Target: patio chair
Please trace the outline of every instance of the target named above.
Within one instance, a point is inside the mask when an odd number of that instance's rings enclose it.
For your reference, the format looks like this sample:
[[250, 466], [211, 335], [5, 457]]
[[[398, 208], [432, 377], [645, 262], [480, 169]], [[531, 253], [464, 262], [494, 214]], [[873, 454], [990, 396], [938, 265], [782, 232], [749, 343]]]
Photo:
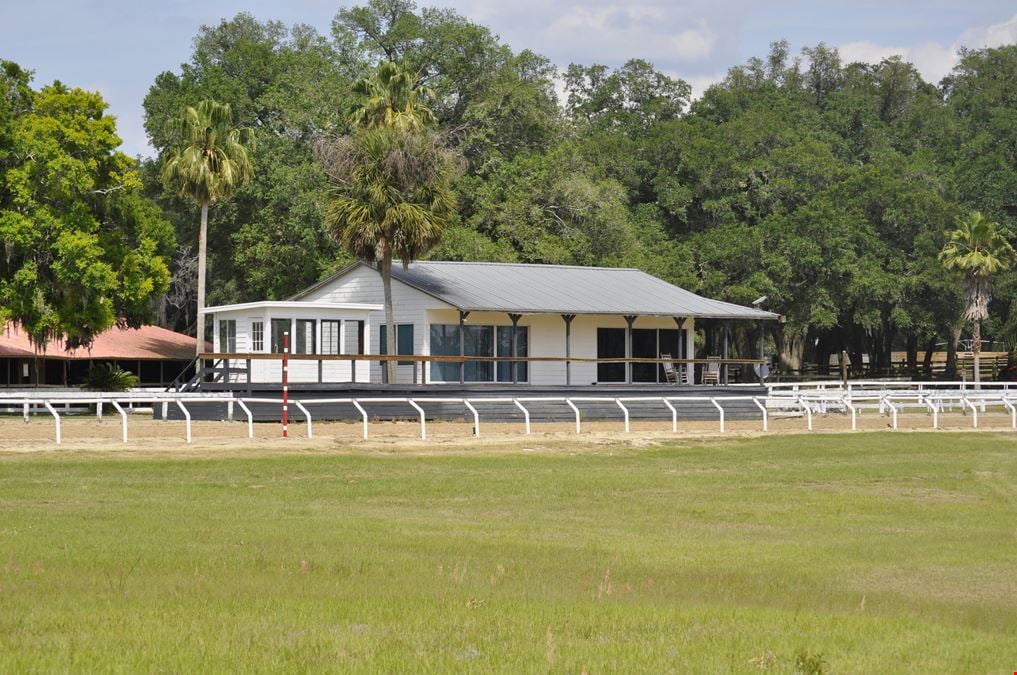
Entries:
[[711, 356], [706, 360], [708, 361], [703, 370], [702, 377], [702, 381], [704, 385], [707, 384], [719, 385], [721, 368], [720, 357]]
[[672, 384], [679, 384], [679, 374], [672, 359], [672, 355], [669, 353], [660, 353], [659, 357], [662, 361], [662, 366], [667, 383]]

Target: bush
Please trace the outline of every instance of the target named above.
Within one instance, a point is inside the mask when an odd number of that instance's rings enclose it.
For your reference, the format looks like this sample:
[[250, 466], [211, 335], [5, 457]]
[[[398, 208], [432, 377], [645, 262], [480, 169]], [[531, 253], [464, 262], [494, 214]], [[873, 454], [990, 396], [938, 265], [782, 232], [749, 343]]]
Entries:
[[84, 388], [90, 391], [101, 391], [116, 392], [125, 391], [137, 386], [140, 379], [134, 374], [109, 363], [101, 363], [90, 368], [86, 376]]

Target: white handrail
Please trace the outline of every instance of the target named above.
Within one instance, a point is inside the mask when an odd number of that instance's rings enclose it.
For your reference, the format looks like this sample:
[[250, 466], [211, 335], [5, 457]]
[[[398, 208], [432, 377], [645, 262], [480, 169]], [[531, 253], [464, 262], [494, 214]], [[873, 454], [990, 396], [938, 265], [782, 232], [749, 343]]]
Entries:
[[309, 439], [313, 438], [312, 418], [309, 412], [300, 401], [294, 400], [293, 401], [294, 404], [305, 416], [307, 427], [307, 433]]
[[620, 399], [615, 398], [616, 405], [622, 410], [624, 417], [624, 429], [625, 433], [630, 433], [630, 418], [628, 409], [624, 406]]
[[425, 411], [412, 399], [408, 399], [409, 404], [419, 413], [421, 439], [426, 441], [426, 422]]
[[524, 413], [525, 419], [525, 429], [527, 435], [531, 434], [531, 430], [530, 415], [529, 411], [520, 403], [519, 399], [512, 399], [513, 403]]
[[176, 399], [176, 404], [183, 413], [186, 421], [186, 439], [187, 443], [192, 443], [192, 436], [191, 415], [180, 399]]
[[45, 407], [52, 415], [55, 421], [55, 441], [58, 445], [62, 443], [61, 432], [61, 421], [60, 416], [48, 400], [43, 402]]
[[127, 413], [116, 400], [109, 401], [114, 408], [120, 414], [122, 422], [122, 441], [127, 444], [128, 440], [128, 426]]
[[723, 407], [718, 403], [716, 398], [710, 398], [709, 400], [719, 412], [719, 421], [720, 433], [725, 433], [725, 413]]
[[575, 424], [576, 434], [581, 434], [581, 416], [579, 408], [573, 403], [571, 399], [566, 398], [565, 401], [573, 411], [575, 416]]

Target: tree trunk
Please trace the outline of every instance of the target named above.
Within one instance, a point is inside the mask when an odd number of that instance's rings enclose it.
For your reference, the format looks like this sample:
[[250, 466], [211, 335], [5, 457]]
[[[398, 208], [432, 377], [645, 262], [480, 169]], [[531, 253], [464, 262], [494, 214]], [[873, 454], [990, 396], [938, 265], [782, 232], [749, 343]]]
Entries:
[[981, 334], [980, 319], [973, 322], [973, 342], [972, 349], [974, 360], [974, 379], [977, 388], [980, 379], [980, 363], [981, 341]]
[[929, 341], [927, 345], [923, 360], [923, 369], [926, 375], [932, 377], [932, 361], [936, 348], [936, 336], [933, 336]]
[[961, 333], [961, 327], [959, 326], [950, 326], [947, 342], [947, 358], [945, 376], [949, 379], [953, 380], [957, 378], [957, 345], [959, 341]]
[[203, 313], [205, 305], [206, 271], [207, 227], [209, 202], [202, 202], [201, 209], [198, 250], [197, 312], [196, 325], [196, 354], [204, 352], [205, 334], [205, 317]]
[[[397, 337], [395, 333], [394, 315], [391, 280], [392, 260], [392, 254], [387, 252], [383, 256], [378, 267], [382, 278], [384, 293], [384, 302], [386, 326], [386, 354], [396, 354]], [[390, 360], [383, 363], [387, 377], [387, 384], [396, 384], [396, 361]]]
[[786, 370], [798, 373], [801, 371], [805, 347], [806, 331], [786, 328], [783, 332], [780, 350], [780, 359], [782, 367]]
[[909, 333], [907, 339], [906, 368], [910, 377], [915, 377], [917, 373], [918, 336], [913, 333]]

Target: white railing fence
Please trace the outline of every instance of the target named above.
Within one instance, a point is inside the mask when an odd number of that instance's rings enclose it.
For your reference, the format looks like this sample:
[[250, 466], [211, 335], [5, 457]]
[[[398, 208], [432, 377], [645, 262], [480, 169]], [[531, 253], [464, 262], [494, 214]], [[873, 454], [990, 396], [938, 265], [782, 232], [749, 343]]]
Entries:
[[[405, 404], [419, 421], [421, 439], [427, 439], [428, 407], [437, 404], [462, 406], [463, 414], [473, 418], [472, 435], [481, 436], [481, 408], [495, 407], [501, 412], [490, 416], [504, 421], [506, 411], [520, 411], [526, 435], [532, 433], [531, 412], [534, 404], [565, 404], [574, 418], [576, 434], [582, 433], [583, 409], [592, 404], [617, 407], [622, 415], [624, 432], [631, 432], [632, 405], [659, 404], [661, 420], [670, 419], [672, 431], [677, 432], [682, 414], [689, 411], [689, 404], [700, 404], [696, 421], [702, 421], [703, 403], [716, 410], [719, 432], [726, 432], [726, 406], [744, 401], [738, 412], [758, 410], [763, 431], [767, 431], [774, 413], [804, 417], [808, 431], [814, 430], [814, 416], [835, 413], [850, 415], [851, 429], [856, 431], [858, 415], [868, 409], [890, 418], [892, 429], [899, 429], [899, 414], [908, 409], [922, 410], [932, 419], [931, 429], [939, 429], [941, 414], [948, 411], [970, 412], [973, 429], [979, 427], [979, 415], [996, 406], [1010, 413], [1010, 427], [1017, 430], [1017, 388], [1011, 383], [983, 383], [982, 388], [943, 388], [942, 383], [896, 382], [855, 382], [846, 388], [826, 382], [769, 385], [768, 395], [714, 396], [673, 396], [481, 397], [358, 397], [289, 399], [290, 403], [304, 416], [308, 438], [314, 438], [312, 410], [324, 405], [350, 405], [361, 419], [363, 439], [369, 438], [369, 414], [367, 406]], [[277, 406], [281, 412], [282, 398], [252, 397], [218, 394], [159, 392], [101, 393], [67, 392], [52, 394], [42, 392], [0, 394], [0, 412], [20, 412], [26, 423], [34, 414], [45, 414], [53, 418], [55, 443], [62, 443], [62, 417], [93, 408], [95, 416], [101, 420], [107, 405], [120, 416], [122, 441], [129, 442], [129, 414], [136, 408], [161, 406], [161, 419], [167, 421], [170, 405], [180, 410], [185, 426], [186, 442], [193, 441], [193, 414], [197, 405], [220, 404], [226, 407], [222, 419], [235, 420], [238, 407], [246, 419], [247, 438], [254, 438], [254, 404]]]

